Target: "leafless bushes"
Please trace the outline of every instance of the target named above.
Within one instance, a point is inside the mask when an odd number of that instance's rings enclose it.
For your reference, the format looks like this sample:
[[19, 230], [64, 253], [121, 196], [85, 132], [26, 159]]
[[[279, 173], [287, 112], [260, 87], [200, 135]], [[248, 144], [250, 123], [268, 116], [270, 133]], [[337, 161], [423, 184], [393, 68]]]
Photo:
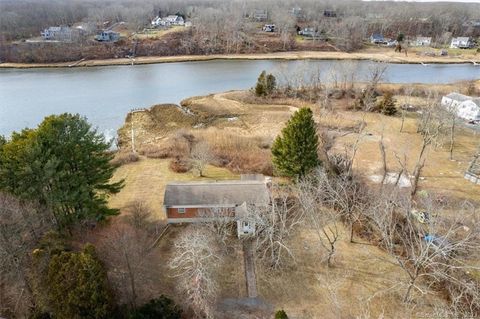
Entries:
[[113, 165], [117, 165], [119, 166], [134, 162], [136, 162], [139, 160], [139, 156], [135, 153], [131, 152], [120, 152], [116, 154], [115, 155], [114, 160], [113, 158], [111, 162]]
[[205, 141], [209, 146], [216, 164], [227, 168], [235, 172], [244, 173], [261, 173], [267, 175], [272, 175], [273, 169], [271, 162], [271, 154], [269, 149], [271, 141], [261, 137], [249, 137], [223, 132], [220, 135], [218, 131], [207, 130], [203, 132], [199, 132], [197, 136], [201, 140]]
[[117, 221], [112, 225], [107, 226], [100, 241], [97, 246], [100, 256], [108, 267], [108, 276], [118, 299], [118, 304], [126, 304], [133, 308], [137, 307], [140, 303], [151, 297], [155, 296], [157, 292], [152, 288], [152, 283], [155, 279], [156, 271], [152, 264], [156, 262], [152, 252], [152, 248], [156, 238], [161, 230], [152, 220], [152, 215], [151, 211], [144, 203], [135, 201], [129, 204], [124, 212], [125, 216], [123, 220]]
[[30, 258], [30, 254], [32, 250], [44, 234], [53, 228], [54, 223], [50, 214], [40, 206], [29, 203], [24, 203], [9, 195], [0, 192], [0, 313], [21, 317], [26, 316], [32, 306], [31, 302], [32, 290], [29, 276]]

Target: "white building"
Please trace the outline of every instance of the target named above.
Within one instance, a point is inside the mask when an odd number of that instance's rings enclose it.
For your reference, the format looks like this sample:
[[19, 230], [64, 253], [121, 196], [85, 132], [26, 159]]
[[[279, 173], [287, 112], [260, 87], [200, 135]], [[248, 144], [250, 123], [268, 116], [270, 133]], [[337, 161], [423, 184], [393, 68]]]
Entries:
[[152, 20], [151, 24], [156, 27], [161, 26], [184, 26], [185, 22], [182, 16], [176, 15], [169, 15], [169, 16], [162, 18], [158, 16]]
[[450, 48], [458, 48], [462, 49], [473, 48], [474, 44], [470, 37], [455, 37], [457, 38], [453, 38], [451, 42]]
[[45, 40], [70, 41], [71, 41], [72, 37], [72, 30], [70, 27], [64, 26], [53, 26], [43, 30], [41, 33], [42, 38]]
[[418, 46], [431, 46], [432, 37], [420, 37], [420, 36], [416, 38], [415, 45]]
[[469, 121], [480, 121], [480, 98], [476, 98], [464, 95], [457, 93], [450, 93], [442, 98], [441, 104], [448, 110], [456, 113], [458, 117], [462, 118]]

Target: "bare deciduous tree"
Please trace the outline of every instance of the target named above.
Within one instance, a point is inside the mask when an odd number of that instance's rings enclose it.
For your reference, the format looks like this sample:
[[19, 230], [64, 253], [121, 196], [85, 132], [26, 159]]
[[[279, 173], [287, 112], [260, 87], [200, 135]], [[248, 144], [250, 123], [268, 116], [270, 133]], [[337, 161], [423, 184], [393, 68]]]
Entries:
[[265, 264], [268, 268], [275, 269], [280, 269], [288, 265], [291, 261], [296, 262], [295, 256], [291, 248], [289, 241], [295, 232], [304, 222], [304, 213], [296, 208], [294, 204], [294, 200], [291, 196], [291, 191], [290, 187], [276, 185], [272, 185], [270, 203], [267, 207], [263, 208], [248, 206], [247, 215], [244, 220], [248, 221], [251, 225], [255, 225], [255, 231], [254, 244], [257, 258]]
[[214, 305], [217, 297], [218, 287], [216, 279], [216, 271], [222, 259], [215, 237], [210, 230], [201, 226], [190, 226], [184, 230], [175, 243], [175, 248], [173, 257], [169, 263], [169, 267], [173, 270], [178, 281], [178, 288], [184, 297], [186, 302], [192, 309], [199, 318], [213, 318], [214, 314]]
[[99, 244], [98, 248], [103, 260], [109, 267], [108, 275], [121, 302], [128, 304], [133, 308], [138, 306], [137, 300], [139, 296], [152, 295], [151, 287], [152, 277], [155, 275], [151, 268], [151, 248], [154, 241], [155, 230], [150, 221], [151, 213], [149, 209], [140, 201], [131, 203], [126, 216], [126, 222], [118, 222], [109, 230], [105, 232], [106, 234]]
[[452, 214], [445, 211], [428, 198], [422, 202], [422, 214], [414, 213], [411, 207], [410, 198], [394, 190], [380, 194], [379, 199], [370, 211], [370, 219], [379, 233], [381, 244], [394, 258], [399, 267], [404, 271], [408, 278], [406, 282], [399, 282], [397, 287], [405, 289], [403, 300], [408, 303], [412, 298], [412, 292], [416, 291], [423, 295], [429, 292], [432, 284], [443, 281], [460, 283], [457, 276], [453, 275], [460, 269], [465, 270], [477, 268], [464, 260], [470, 254], [476, 254], [479, 247], [479, 230], [476, 223], [477, 219], [476, 212], [467, 206], [462, 207]]
[[54, 225], [52, 216], [43, 208], [30, 203], [25, 203], [9, 195], [0, 192], [0, 306], [0, 311], [7, 312], [19, 317], [26, 316], [32, 304], [32, 289], [29, 280], [30, 253], [41, 238], [46, 232], [53, 229]]
[[202, 141], [197, 143], [193, 147], [190, 155], [192, 163], [192, 167], [197, 171], [200, 177], [203, 177], [204, 171], [207, 165], [215, 159], [209, 145], [207, 142]]

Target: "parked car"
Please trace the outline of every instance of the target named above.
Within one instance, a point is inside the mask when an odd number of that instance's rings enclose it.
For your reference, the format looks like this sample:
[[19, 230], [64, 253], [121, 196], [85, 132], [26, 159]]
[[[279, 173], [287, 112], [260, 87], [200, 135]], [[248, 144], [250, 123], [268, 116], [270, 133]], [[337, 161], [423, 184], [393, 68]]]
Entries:
[[263, 28], [262, 29], [263, 31], [268, 32], [274, 32], [276, 31], [276, 27], [275, 24], [265, 24]]

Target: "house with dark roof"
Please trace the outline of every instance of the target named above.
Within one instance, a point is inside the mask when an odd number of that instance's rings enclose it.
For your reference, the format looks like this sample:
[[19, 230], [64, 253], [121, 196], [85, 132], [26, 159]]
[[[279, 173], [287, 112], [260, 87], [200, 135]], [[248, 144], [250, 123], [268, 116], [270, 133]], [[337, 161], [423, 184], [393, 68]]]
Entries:
[[237, 222], [238, 226], [239, 235], [251, 233], [254, 229], [254, 225], [245, 218], [248, 214], [248, 207], [267, 207], [270, 201], [269, 181], [265, 179], [247, 177], [247, 179], [239, 180], [230, 180], [211, 182], [206, 181], [186, 182], [171, 182], [166, 185], [164, 197], [164, 207], [168, 223], [187, 223], [204, 222], [216, 219], [221, 218]]

